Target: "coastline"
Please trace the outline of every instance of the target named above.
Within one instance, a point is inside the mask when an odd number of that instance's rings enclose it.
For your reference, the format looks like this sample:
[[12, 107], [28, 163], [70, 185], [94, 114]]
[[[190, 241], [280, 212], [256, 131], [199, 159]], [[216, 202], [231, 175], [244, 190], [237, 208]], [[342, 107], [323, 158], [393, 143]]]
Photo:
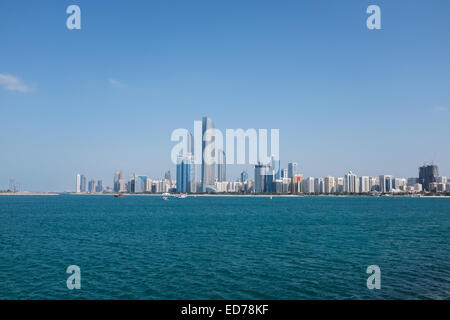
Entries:
[[0, 193], [0, 196], [58, 196], [61, 194], [57, 193]]
[[[446, 195], [428, 195], [430, 196], [422, 195], [394, 195], [396, 196], [388, 195], [378, 195], [356, 194], [287, 194], [208, 194], [201, 193], [197, 194], [187, 194], [187, 197], [233, 197], [256, 198], [294, 198], [317, 197], [327, 197], [338, 198], [359, 197], [384, 198], [450, 198], [450, 196]], [[62, 194], [78, 196], [113, 196], [116, 194], [110, 193], [62, 193]], [[153, 197], [162, 197], [164, 194], [146, 193], [141, 194], [129, 193], [120, 193], [127, 197], [144, 197], [148, 196]], [[166, 195], [169, 197], [175, 197], [179, 194], [176, 193]]]

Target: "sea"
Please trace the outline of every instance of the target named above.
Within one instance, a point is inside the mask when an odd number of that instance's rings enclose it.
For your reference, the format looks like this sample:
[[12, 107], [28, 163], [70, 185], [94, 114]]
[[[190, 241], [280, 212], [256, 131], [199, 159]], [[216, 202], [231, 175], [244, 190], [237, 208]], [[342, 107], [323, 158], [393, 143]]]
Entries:
[[[121, 198], [104, 195], [62, 195], [58, 196], [0, 196], [0, 299], [220, 299], [320, 300], [325, 299], [450, 299], [450, 198], [360, 197], [288, 197], [190, 196], [185, 199], [171, 198], [164, 202], [160, 196], [128, 196]], [[367, 273], [368, 266], [377, 266], [379, 270], [380, 289], [369, 289], [366, 282], [372, 273]], [[80, 289], [69, 289], [67, 279], [73, 275], [67, 272], [68, 266], [79, 266]]]

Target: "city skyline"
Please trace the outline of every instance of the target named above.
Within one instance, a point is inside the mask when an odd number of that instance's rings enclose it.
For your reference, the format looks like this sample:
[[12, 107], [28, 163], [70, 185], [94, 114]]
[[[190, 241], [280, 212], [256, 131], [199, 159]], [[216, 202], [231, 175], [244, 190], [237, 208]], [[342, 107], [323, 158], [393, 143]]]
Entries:
[[[325, 2], [317, 1], [275, 3], [270, 1], [259, 1], [257, 5], [240, 1], [180, 3], [139, 2], [133, 7], [123, 2], [105, 3], [79, 0], [83, 19], [82, 30], [68, 30], [65, 23], [67, 4], [56, 1], [41, 3], [4, 2], [0, 14], [0, 39], [2, 43], [0, 73], [0, 107], [3, 128], [0, 140], [0, 189], [7, 189], [10, 178], [20, 182], [20, 189], [32, 191], [61, 191], [73, 189], [73, 177], [80, 172], [110, 185], [111, 173], [119, 169], [160, 178], [168, 168], [175, 174], [175, 165], [170, 165], [171, 131], [199, 119], [198, 115], [208, 115], [218, 128], [279, 128], [281, 165], [284, 169], [290, 161], [299, 162], [299, 170], [307, 176], [341, 176], [350, 170], [370, 176], [387, 174], [402, 177], [416, 176], [417, 165], [432, 162], [439, 163], [441, 174], [450, 176], [450, 157], [448, 124], [450, 120], [450, 64], [450, 44], [445, 39], [450, 27], [446, 14], [450, 8], [449, 1], [437, 0], [432, 5], [422, 2], [400, 1], [380, 3], [383, 18], [382, 30], [367, 30], [366, 23], [368, 1]], [[228, 167], [226, 173], [228, 179], [238, 177], [244, 168], [253, 176], [251, 167]]]
[[[164, 179], [155, 179], [142, 175], [131, 174], [131, 179], [124, 179], [123, 171], [115, 171], [114, 176], [113, 188], [107, 187], [103, 188], [102, 180], [90, 180], [86, 188], [86, 177], [81, 174], [76, 174], [76, 193], [221, 193], [234, 193], [259, 194], [263, 193], [270, 194], [353, 194], [418, 193], [450, 193], [450, 182], [447, 177], [439, 174], [439, 167], [434, 163], [418, 167], [418, 176], [406, 178], [389, 175], [371, 176], [360, 176], [350, 171], [342, 177], [327, 176], [315, 178], [311, 176], [307, 177], [297, 171], [298, 163], [294, 162], [288, 163], [288, 168], [280, 168], [278, 159], [276, 162], [274, 155], [266, 164], [259, 162], [254, 166], [254, 180], [249, 179], [247, 171], [242, 171], [239, 179], [227, 180], [224, 174], [227, 165], [220, 161], [214, 165], [218, 168], [216, 177], [207, 177], [208, 183], [205, 190], [204, 175], [198, 181], [195, 175], [195, 167], [190, 147], [186, 153], [180, 153], [177, 164], [176, 173], [176, 180], [171, 180], [171, 174], [170, 170], [164, 173]], [[18, 192], [15, 187], [11, 187], [11, 180], [9, 189]], [[221, 150], [221, 154], [226, 154]]]

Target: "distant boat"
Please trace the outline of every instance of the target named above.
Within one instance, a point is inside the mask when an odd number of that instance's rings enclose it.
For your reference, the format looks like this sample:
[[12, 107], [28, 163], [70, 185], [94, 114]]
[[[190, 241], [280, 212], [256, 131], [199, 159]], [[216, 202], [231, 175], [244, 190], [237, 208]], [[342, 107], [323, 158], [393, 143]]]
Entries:
[[163, 193], [162, 196], [162, 200], [169, 200], [169, 198], [170, 194], [168, 193]]
[[187, 198], [187, 194], [180, 194], [176, 197], [179, 199], [182, 199]]
[[115, 194], [114, 197], [118, 198], [122, 198], [126, 196], [123, 194]]

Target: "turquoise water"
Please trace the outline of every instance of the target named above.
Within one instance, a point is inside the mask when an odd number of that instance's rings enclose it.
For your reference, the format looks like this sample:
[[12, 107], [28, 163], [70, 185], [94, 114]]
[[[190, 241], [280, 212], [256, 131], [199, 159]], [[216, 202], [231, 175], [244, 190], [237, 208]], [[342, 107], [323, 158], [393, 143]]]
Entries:
[[[201, 197], [163, 201], [159, 197], [129, 196], [123, 199], [110, 196], [75, 196], [63, 195], [58, 197], [0, 197], [0, 299], [429, 299], [450, 299], [450, 199], [335, 197], [273, 198]], [[81, 290], [68, 290], [66, 286], [66, 267], [77, 264], [81, 269]], [[366, 268], [375, 264], [381, 267], [381, 290], [368, 290]]]

